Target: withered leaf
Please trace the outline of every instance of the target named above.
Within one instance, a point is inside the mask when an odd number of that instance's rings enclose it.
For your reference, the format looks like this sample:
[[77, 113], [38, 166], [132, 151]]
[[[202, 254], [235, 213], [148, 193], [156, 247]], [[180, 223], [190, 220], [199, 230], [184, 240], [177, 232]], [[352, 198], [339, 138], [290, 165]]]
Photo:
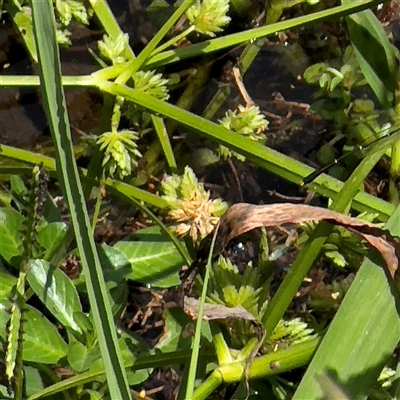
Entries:
[[[397, 270], [400, 256], [400, 249], [399, 240], [391, 235], [388, 231], [378, 227], [374, 224], [326, 209], [302, 204], [281, 203], [266, 205], [255, 205], [244, 203], [239, 203], [231, 206], [223, 216], [220, 221], [219, 230], [214, 250], [214, 257], [220, 254], [232, 239], [242, 234], [257, 228], [266, 227], [274, 227], [286, 224], [295, 224], [313, 221], [324, 221], [345, 227], [357, 233], [365, 239], [370, 245], [380, 253], [387, 266], [389, 274], [393, 279]], [[209, 237], [207, 237], [201, 245], [199, 249], [200, 257], [204, 258], [207, 248], [209, 251]], [[194, 262], [194, 269], [199, 261], [199, 259]]]
[[[229, 318], [238, 318], [251, 321], [255, 321], [254, 316], [241, 306], [232, 307], [232, 308], [221, 305], [217, 305], [206, 303], [204, 305], [203, 315], [202, 320], [223, 320]], [[197, 319], [200, 301], [195, 298], [185, 296], [184, 301], [184, 309], [185, 313], [193, 319]]]

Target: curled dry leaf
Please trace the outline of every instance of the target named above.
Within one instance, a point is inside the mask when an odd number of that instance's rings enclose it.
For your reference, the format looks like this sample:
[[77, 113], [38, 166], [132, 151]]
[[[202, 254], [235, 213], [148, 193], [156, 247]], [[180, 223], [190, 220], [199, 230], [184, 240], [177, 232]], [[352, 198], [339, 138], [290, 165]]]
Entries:
[[[223, 305], [217, 305], [205, 303], [203, 313], [203, 320], [221, 320], [229, 318], [238, 318], [246, 320], [254, 321], [255, 320], [254, 316], [241, 306], [229, 308]], [[185, 296], [184, 301], [184, 312], [188, 315], [193, 319], [197, 319], [200, 301], [195, 298]]]
[[[378, 227], [371, 223], [364, 221], [329, 210], [323, 208], [300, 204], [282, 203], [266, 205], [253, 205], [245, 203], [239, 203], [231, 206], [223, 216], [220, 221], [219, 230], [214, 249], [214, 257], [218, 256], [224, 249], [232, 239], [242, 234], [257, 228], [280, 226], [286, 224], [294, 224], [315, 221], [324, 221], [345, 227], [357, 233], [361, 236], [374, 248], [380, 253], [387, 266], [388, 272], [393, 279], [397, 270], [400, 256], [400, 249], [399, 240], [391, 235], [388, 231]], [[198, 252], [198, 256], [189, 270], [196, 269], [203, 264], [206, 259], [210, 248], [212, 233], [201, 244]]]

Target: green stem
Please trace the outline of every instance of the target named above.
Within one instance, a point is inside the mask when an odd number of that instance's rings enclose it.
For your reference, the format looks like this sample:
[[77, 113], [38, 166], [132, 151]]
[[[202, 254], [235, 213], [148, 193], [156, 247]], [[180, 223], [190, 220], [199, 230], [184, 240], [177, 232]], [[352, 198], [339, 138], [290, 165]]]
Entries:
[[151, 56], [153, 56], [167, 49], [173, 45], [178, 42], [183, 38], [187, 36], [196, 29], [194, 25], [192, 25], [183, 32], [176, 36], [172, 38], [168, 41], [162, 45], [155, 49]]
[[222, 333], [215, 325], [216, 324], [211, 324], [213, 333], [213, 342], [215, 349], [219, 365], [230, 363], [233, 361], [229, 348], [226, 342]]
[[101, 182], [97, 191], [96, 202], [94, 212], [93, 211], [92, 225], [91, 230], [92, 228], [92, 233], [94, 236], [96, 226], [98, 219], [99, 216], [102, 199], [101, 191], [103, 186]]
[[[186, 110], [189, 110], [203, 89], [208, 79], [211, 67], [211, 65], [206, 63], [207, 64], [199, 66], [191, 76], [187, 87], [177, 102], [176, 107]], [[147, 161], [147, 165], [151, 166], [155, 164], [160, 155], [162, 148], [160, 141], [154, 141], [145, 154], [143, 158]], [[166, 131], [170, 138], [178, 125], [177, 121], [169, 119], [166, 123]], [[165, 154], [166, 158], [168, 156], [166, 152]]]
[[[219, 125], [165, 102], [161, 101], [134, 89], [120, 86], [110, 82], [98, 82], [99, 89], [107, 93], [123, 96], [129, 100], [140, 105], [153, 113], [158, 113], [178, 123], [208, 139], [225, 146], [243, 155], [250, 161], [276, 175], [286, 180], [297, 184], [312, 172], [312, 168], [278, 152], [226, 129]], [[351, 206], [358, 211], [378, 212], [380, 220], [386, 221], [393, 211], [394, 207], [388, 203], [365, 193], [357, 193]], [[343, 183], [327, 175], [322, 175], [312, 182], [309, 189], [327, 197], [334, 198], [343, 186]], [[391, 137], [396, 137], [394, 133]]]
[[[199, 386], [193, 394], [192, 400], [202, 400], [207, 399], [209, 395], [223, 383], [222, 377], [219, 371], [219, 369], [217, 369]], [[186, 400], [189, 400], [189, 398], [186, 398]]]
[[200, 343], [203, 320], [202, 320], [209, 278], [210, 276], [210, 271], [212, 264], [212, 257], [214, 249], [216, 239], [218, 232], [218, 225], [215, 230], [208, 257], [202, 290], [196, 324], [195, 336], [194, 336], [192, 348], [192, 353], [190, 361], [188, 379], [186, 391], [186, 399], [189, 400], [193, 399], [194, 390], [194, 386], [196, 378], [196, 374], [197, 366], [199, 358], [200, 350]]
[[[17, 76], [11, 76], [2, 75], [0, 78], [0, 87], [39, 87], [40, 83], [39, 76], [23, 76], [25, 75]], [[63, 76], [61, 79], [63, 86], [76, 87], [92, 87], [96, 86], [95, 75], [86, 75], [82, 76]], [[110, 71], [115, 74], [114, 70]], [[121, 69], [120, 65], [118, 69]]]
[[[300, 252], [274, 297], [268, 305], [266, 312], [262, 318], [267, 333], [267, 337], [272, 333], [279, 321], [283, 316], [306, 275], [318, 256], [333, 227], [333, 226], [321, 221], [317, 226], [304, 247]], [[369, 152], [343, 186], [340, 192], [334, 198], [331, 208], [334, 211], [343, 213], [353, 201], [358, 189], [370, 171], [380, 159], [388, 147], [397, 139], [400, 132], [396, 132], [391, 136], [383, 139]]]
[[250, 365], [248, 377], [250, 379], [259, 379], [289, 371], [308, 364], [319, 344], [322, 339], [319, 335], [313, 338], [297, 344], [293, 345], [286, 349], [282, 350], [256, 358]]
[[396, 206], [399, 204], [399, 193], [396, 182], [400, 177], [400, 140], [392, 145], [390, 172], [389, 189], [390, 203]]
[[[107, 189], [123, 196], [128, 199], [135, 198], [139, 201], [142, 201], [158, 208], [165, 208], [167, 205], [165, 201], [160, 197], [125, 183], [108, 178], [105, 183]], [[4, 145], [0, 145], [0, 155], [14, 160], [33, 165], [38, 165], [42, 164], [46, 170], [54, 175], [56, 170], [55, 161], [53, 158], [37, 153]], [[92, 178], [87, 177], [87, 170], [80, 168], [80, 173], [84, 180], [91, 180], [95, 185], [99, 184]], [[1, 166], [0, 168], [0, 174], [1, 172]]]
[[197, 56], [200, 54], [206, 55], [216, 51], [220, 51], [224, 49], [231, 48], [249, 41], [264, 37], [283, 31], [297, 27], [313, 24], [329, 19], [337, 18], [364, 10], [379, 4], [379, 0], [363, 0], [335, 7], [325, 10], [269, 25], [258, 28], [247, 30], [198, 43], [188, 47], [171, 50], [160, 53], [150, 58], [146, 64], [146, 68], [154, 68], [159, 66], [177, 62], [181, 60]]

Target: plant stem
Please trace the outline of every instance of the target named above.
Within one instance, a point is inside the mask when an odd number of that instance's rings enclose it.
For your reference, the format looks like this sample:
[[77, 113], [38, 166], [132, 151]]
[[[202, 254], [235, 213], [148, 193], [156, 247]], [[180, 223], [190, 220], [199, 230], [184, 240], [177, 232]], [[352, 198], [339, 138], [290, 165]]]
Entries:
[[152, 57], [159, 53], [167, 49], [173, 45], [178, 42], [183, 38], [187, 36], [196, 29], [194, 25], [192, 25], [183, 32], [182, 32], [178, 35], [172, 38], [168, 41], [154, 50], [153, 54], [152, 52]]

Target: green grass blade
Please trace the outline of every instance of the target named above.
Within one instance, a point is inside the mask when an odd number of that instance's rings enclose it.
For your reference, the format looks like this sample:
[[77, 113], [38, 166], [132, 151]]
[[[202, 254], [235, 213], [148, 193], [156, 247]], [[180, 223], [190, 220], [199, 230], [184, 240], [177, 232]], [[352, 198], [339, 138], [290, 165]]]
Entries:
[[[332, 372], [351, 400], [367, 399], [368, 391], [376, 381], [384, 365], [392, 354], [398, 342], [400, 335], [400, 327], [398, 309], [400, 304], [396, 289], [391, 286], [383, 269], [367, 259], [363, 264], [358, 273], [339, 310], [321, 344], [293, 398], [295, 400], [312, 399], [320, 399], [322, 392], [314, 377], [325, 372]], [[396, 216], [400, 219], [400, 213], [396, 211]]]
[[346, 19], [353, 48], [363, 74], [376, 96], [381, 106], [385, 109], [389, 108], [393, 105], [394, 96], [398, 83], [398, 64], [396, 51], [394, 46], [390, 43], [387, 35], [380, 22], [370, 9], [365, 11], [348, 16]]
[[159, 30], [139, 55], [137, 61], [136, 68], [140, 70], [142, 66], [147, 60], [151, 54], [159, 43], [165, 36], [175, 24], [185, 11], [190, 7], [194, 0], [184, 0], [168, 20]]
[[158, 137], [159, 141], [164, 153], [169, 169], [171, 173], [177, 173], [177, 166], [175, 158], [171, 144], [163, 119], [159, 117], [152, 115], [152, 119], [153, 125]]
[[[295, 160], [276, 151], [230, 131], [217, 124], [202, 118], [190, 112], [154, 98], [140, 91], [108, 82], [97, 82], [99, 89], [107, 93], [122, 96], [131, 101], [140, 105], [152, 113], [159, 114], [170, 119], [215, 142], [223, 145], [243, 155], [257, 165], [284, 179], [297, 184], [305, 177], [311, 173], [313, 169]], [[378, 212], [383, 221], [387, 220], [394, 209], [392, 205], [365, 193], [358, 193], [352, 203], [353, 208], [359, 211]], [[310, 185], [310, 189], [322, 195], [333, 198], [343, 188], [343, 183], [327, 175], [322, 175]]]
[[363, 0], [321, 11], [311, 14], [265, 26], [205, 41], [191, 46], [169, 51], [162, 52], [149, 59], [145, 64], [147, 69], [151, 69], [159, 66], [177, 62], [181, 60], [194, 57], [200, 55], [206, 55], [224, 49], [231, 48], [240, 44], [273, 34], [277, 32], [283, 31], [323, 21], [324, 20], [336, 18], [364, 10], [377, 5], [380, 2], [376, 0]]
[[41, 87], [43, 95], [43, 100], [56, 150], [56, 164], [59, 181], [64, 193], [69, 209], [82, 264], [87, 281], [87, 289], [106, 373], [111, 398], [118, 399], [127, 399], [131, 398], [124, 367], [117, 340], [116, 332], [106, 287], [93, 237], [90, 231], [90, 225], [84, 197], [73, 152], [70, 128], [65, 103], [65, 99], [61, 84], [61, 75], [58, 49], [55, 38], [55, 21], [52, 1], [32, 1], [33, 22], [40, 69]]
[[[106, 188], [116, 194], [124, 197], [128, 199], [133, 199], [145, 202], [147, 204], [160, 208], [164, 208], [168, 205], [162, 198], [151, 193], [130, 185], [129, 184], [108, 178], [105, 182]], [[51, 175], [56, 169], [55, 160], [51, 157], [46, 156], [41, 154], [0, 144], [0, 156], [6, 157], [10, 159], [19, 161], [27, 164], [36, 165], [43, 164], [43, 166]], [[83, 180], [91, 179], [87, 177], [87, 170], [80, 168], [79, 170]], [[9, 173], [10, 166], [3, 167], [0, 163], [0, 173]], [[92, 183], [98, 185], [93, 179]], [[27, 171], [30, 172], [31, 168]]]
[[[325, 223], [319, 223], [315, 230], [300, 253], [291, 267], [289, 273], [270, 302], [262, 320], [264, 323], [267, 334], [270, 334], [284, 314], [291, 301], [294, 297], [304, 278], [319, 254], [322, 247], [332, 230], [332, 225]], [[368, 174], [392, 143], [398, 140], [400, 132], [396, 133], [383, 139], [379, 142], [368, 152], [363, 160], [347, 181], [333, 203], [332, 210], [343, 213], [345, 212], [358, 190], [360, 186]]]
[[[325, 336], [300, 385], [294, 396], [295, 400], [305, 399], [319, 399], [321, 395], [321, 390], [315, 379], [316, 375], [325, 372], [332, 372], [351, 399], [357, 400], [365, 399], [383, 367], [396, 347], [400, 333], [399, 311], [400, 307], [400, 300], [398, 291], [391, 280], [379, 265], [381, 260], [372, 262], [372, 258], [365, 260], [358, 273]], [[385, 226], [393, 235], [400, 237], [400, 208], [399, 206]]]
[[200, 347], [201, 333], [203, 321], [203, 314], [205, 301], [207, 293], [207, 288], [210, 275], [210, 271], [212, 264], [212, 256], [214, 249], [216, 239], [218, 232], [218, 225], [216, 230], [215, 230], [208, 257], [201, 296], [199, 306], [198, 314], [196, 324], [195, 333], [193, 341], [191, 358], [190, 361], [188, 377], [186, 390], [185, 397], [186, 400], [193, 399], [195, 381], [196, 379], [196, 374], [200, 351]]

